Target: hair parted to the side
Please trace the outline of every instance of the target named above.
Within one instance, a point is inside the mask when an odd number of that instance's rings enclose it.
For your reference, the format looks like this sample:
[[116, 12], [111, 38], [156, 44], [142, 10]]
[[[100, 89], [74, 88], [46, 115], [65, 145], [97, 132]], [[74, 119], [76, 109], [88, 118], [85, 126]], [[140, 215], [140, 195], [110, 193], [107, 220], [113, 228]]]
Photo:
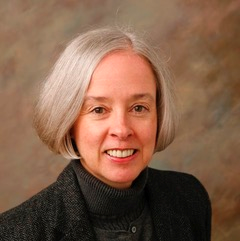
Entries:
[[35, 111], [33, 123], [36, 130], [41, 140], [54, 152], [62, 155], [68, 159], [75, 159], [79, 158], [75, 145], [71, 137], [71, 130], [74, 123], [79, 115], [84, 99], [87, 90], [90, 83], [92, 74], [99, 63], [106, 55], [114, 51], [119, 51], [130, 50], [146, 59], [150, 64], [155, 75], [157, 90], [157, 104], [158, 125], [156, 145], [155, 151], [160, 151], [166, 148], [173, 140], [175, 135], [176, 127], [177, 114], [175, 106], [175, 96], [170, 77], [165, 63], [156, 52], [153, 46], [147, 40], [140, 37], [132, 30], [116, 27], [105, 27], [88, 31], [78, 36], [70, 42], [56, 62], [51, 72], [45, 80]]

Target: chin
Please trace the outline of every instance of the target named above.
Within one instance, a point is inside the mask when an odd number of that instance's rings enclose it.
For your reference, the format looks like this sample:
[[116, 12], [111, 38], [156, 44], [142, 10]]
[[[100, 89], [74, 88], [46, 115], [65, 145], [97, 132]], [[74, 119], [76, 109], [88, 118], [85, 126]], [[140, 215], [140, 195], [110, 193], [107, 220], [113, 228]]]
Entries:
[[140, 172], [138, 173], [132, 173], [127, 175], [126, 173], [122, 174], [118, 174], [111, 176], [113, 177], [108, 179], [113, 183], [116, 183], [117, 186], [122, 186], [124, 187], [125, 185], [125, 188], [129, 188], [134, 180], [137, 178]]

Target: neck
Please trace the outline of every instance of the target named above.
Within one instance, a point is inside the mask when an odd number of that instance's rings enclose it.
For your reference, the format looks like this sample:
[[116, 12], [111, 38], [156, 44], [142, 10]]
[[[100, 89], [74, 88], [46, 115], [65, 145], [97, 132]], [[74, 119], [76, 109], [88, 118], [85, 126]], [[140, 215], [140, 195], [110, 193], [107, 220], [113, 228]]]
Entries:
[[132, 184], [130, 188], [124, 189], [120, 189], [114, 188], [104, 183], [86, 171], [81, 164], [79, 160], [73, 160], [72, 163], [75, 171], [82, 191], [87, 204], [87, 207], [90, 213], [95, 214], [93, 215], [116, 216], [123, 215], [139, 208], [143, 208], [145, 200], [144, 195], [144, 189], [146, 184], [147, 178], [148, 169], [143, 170], [137, 178]]

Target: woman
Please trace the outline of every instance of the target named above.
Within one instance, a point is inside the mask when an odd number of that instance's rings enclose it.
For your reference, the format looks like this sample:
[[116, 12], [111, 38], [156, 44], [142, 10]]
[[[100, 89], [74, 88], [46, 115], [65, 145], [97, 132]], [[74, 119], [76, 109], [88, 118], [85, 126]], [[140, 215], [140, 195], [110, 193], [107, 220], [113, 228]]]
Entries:
[[0, 220], [0, 240], [144, 240], [202, 240], [210, 240], [211, 212], [210, 202], [207, 194], [200, 182], [191, 175], [176, 172], [155, 170], [147, 167], [154, 152], [161, 151], [171, 143], [174, 137], [176, 124], [176, 111], [174, 107], [173, 91], [171, 87], [166, 69], [152, 47], [135, 34], [129, 31], [113, 28], [101, 28], [81, 34], [70, 43], [59, 58], [44, 85], [37, 107], [34, 121], [37, 132], [44, 143], [54, 151], [72, 160], [59, 177], [56, 182], [23, 204], [1, 215]]

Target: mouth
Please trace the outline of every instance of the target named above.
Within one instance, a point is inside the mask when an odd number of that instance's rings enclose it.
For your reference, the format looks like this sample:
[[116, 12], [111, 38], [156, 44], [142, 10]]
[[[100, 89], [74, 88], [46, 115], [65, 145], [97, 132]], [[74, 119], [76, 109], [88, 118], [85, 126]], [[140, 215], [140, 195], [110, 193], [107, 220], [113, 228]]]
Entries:
[[116, 150], [112, 149], [114, 150], [107, 150], [106, 152], [109, 156], [119, 158], [125, 158], [131, 156], [135, 154], [137, 150], [135, 149], [130, 149], [120, 150]]

